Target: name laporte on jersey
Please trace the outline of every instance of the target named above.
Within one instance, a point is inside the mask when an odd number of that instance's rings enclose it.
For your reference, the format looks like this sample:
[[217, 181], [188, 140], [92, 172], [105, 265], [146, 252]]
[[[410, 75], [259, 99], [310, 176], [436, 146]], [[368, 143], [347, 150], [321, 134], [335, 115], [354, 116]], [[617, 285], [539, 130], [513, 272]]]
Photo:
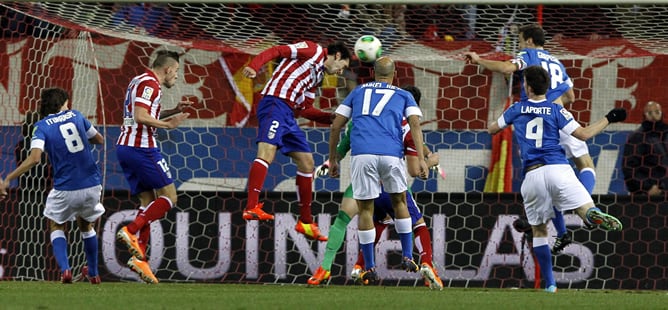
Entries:
[[[521, 113], [524, 114], [539, 114], [550, 115], [551, 113], [552, 108], [550, 107], [541, 107], [527, 106], [523, 106], [521, 109]], [[567, 110], [563, 108], [561, 110], [560, 108], [560, 113], [568, 120], [572, 119], [573, 117], [571, 113]]]

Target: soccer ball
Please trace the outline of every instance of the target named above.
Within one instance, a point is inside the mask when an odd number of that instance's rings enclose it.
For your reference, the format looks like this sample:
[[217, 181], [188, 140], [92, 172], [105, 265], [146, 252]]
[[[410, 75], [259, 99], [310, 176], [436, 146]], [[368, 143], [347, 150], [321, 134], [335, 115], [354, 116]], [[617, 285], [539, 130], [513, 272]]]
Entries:
[[381, 57], [382, 51], [382, 45], [379, 39], [372, 35], [364, 35], [359, 38], [356, 42], [354, 46], [354, 52], [361, 62], [370, 63], [374, 62], [377, 58]]

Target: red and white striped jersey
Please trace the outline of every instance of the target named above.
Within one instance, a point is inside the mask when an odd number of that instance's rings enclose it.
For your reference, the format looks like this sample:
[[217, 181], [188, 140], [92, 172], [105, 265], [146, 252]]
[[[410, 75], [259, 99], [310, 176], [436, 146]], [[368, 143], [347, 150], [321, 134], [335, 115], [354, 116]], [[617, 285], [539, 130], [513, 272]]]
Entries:
[[160, 84], [157, 78], [151, 71], [147, 72], [138, 76], [134, 77], [128, 86], [124, 102], [124, 117], [120, 135], [117, 141], [117, 145], [145, 148], [153, 148], [158, 147], [155, 138], [155, 132], [156, 128], [135, 122], [134, 114], [138, 106], [139, 107], [145, 108], [153, 118], [159, 119], [161, 106], [160, 102], [162, 93]]
[[312, 102], [315, 98], [315, 89], [322, 82], [324, 74], [324, 64], [327, 54], [327, 50], [314, 42], [308, 41], [304, 41], [295, 44], [276, 46], [266, 50], [254, 57], [248, 66], [258, 72], [261, 67], [269, 61], [280, 57], [282, 59], [262, 91], [261, 94], [267, 96], [274, 96], [285, 100], [295, 108], [301, 108], [305, 102]]
[[415, 143], [410, 132], [410, 126], [407, 120], [403, 118], [402, 123], [403, 138], [404, 146], [404, 155], [409, 156], [416, 156], [418, 155]]

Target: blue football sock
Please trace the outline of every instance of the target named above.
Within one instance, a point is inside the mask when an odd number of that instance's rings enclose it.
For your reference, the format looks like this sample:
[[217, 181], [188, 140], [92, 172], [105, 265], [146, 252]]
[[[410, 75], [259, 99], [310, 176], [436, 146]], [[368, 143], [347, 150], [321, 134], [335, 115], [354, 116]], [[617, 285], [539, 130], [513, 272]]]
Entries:
[[557, 237], [562, 237], [565, 233], [566, 235], [566, 228], [563, 213], [555, 207], [553, 205], [553, 208], [555, 215], [552, 219], [552, 222], [557, 232]]
[[592, 168], [584, 168], [579, 172], [578, 177], [580, 181], [587, 190], [591, 196], [591, 193], [592, 195], [595, 185], [596, 181], [596, 177], [595, 172]]
[[374, 244], [375, 236], [375, 228], [369, 230], [358, 230], [358, 237], [360, 245], [361, 250], [363, 255], [365, 266], [365, 270], [369, 270], [375, 267], [374, 247], [375, 243]]
[[[545, 283], [546, 288], [552, 285], [556, 285], [556, 283], [553, 274], [553, 268], [551, 254], [549, 246], [547, 243], [547, 238], [533, 238], [534, 245], [533, 250], [536, 257], [538, 261], [541, 271], [541, 275]], [[541, 244], [537, 247], [536, 244]]]
[[82, 233], [82, 237], [84, 245], [84, 251], [86, 255], [88, 270], [88, 276], [94, 277], [98, 275], [98, 239], [95, 230], [90, 230], [92, 231]]
[[374, 247], [374, 243], [371, 243], [367, 244], [360, 244], [365, 263], [365, 270], [369, 270], [375, 267]]
[[51, 233], [51, 239], [53, 254], [60, 269], [62, 273], [70, 268], [68, 260], [67, 247], [67, 241], [64, 232], [61, 230], [56, 230]]
[[403, 257], [412, 258], [413, 246], [412, 225], [412, 221], [410, 217], [409, 218], [395, 219], [395, 229], [399, 236], [402, 247], [402, 253]]

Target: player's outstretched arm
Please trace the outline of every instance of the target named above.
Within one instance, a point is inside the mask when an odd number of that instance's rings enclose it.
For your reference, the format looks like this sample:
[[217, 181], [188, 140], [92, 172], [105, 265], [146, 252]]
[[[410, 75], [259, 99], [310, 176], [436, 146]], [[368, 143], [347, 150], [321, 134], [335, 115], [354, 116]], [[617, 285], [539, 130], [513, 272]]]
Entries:
[[609, 124], [623, 121], [626, 119], [627, 113], [625, 109], [621, 108], [617, 108], [610, 111], [605, 117], [598, 121], [586, 127], [579, 127], [574, 130], [571, 134], [577, 138], [584, 141], [591, 138], [605, 129]]
[[491, 71], [498, 72], [506, 74], [510, 74], [514, 72], [518, 69], [517, 65], [509, 61], [501, 61], [485, 59], [481, 58], [477, 53], [473, 52], [465, 52], [464, 55], [468, 63], [477, 64]]
[[40, 163], [42, 157], [43, 151], [37, 148], [33, 148], [30, 152], [29, 156], [13, 171], [6, 176], [4, 180], [0, 180], [0, 201], [7, 195], [6, 189], [9, 185], [11, 181], [17, 178], [25, 173], [31, 169], [31, 168]]

